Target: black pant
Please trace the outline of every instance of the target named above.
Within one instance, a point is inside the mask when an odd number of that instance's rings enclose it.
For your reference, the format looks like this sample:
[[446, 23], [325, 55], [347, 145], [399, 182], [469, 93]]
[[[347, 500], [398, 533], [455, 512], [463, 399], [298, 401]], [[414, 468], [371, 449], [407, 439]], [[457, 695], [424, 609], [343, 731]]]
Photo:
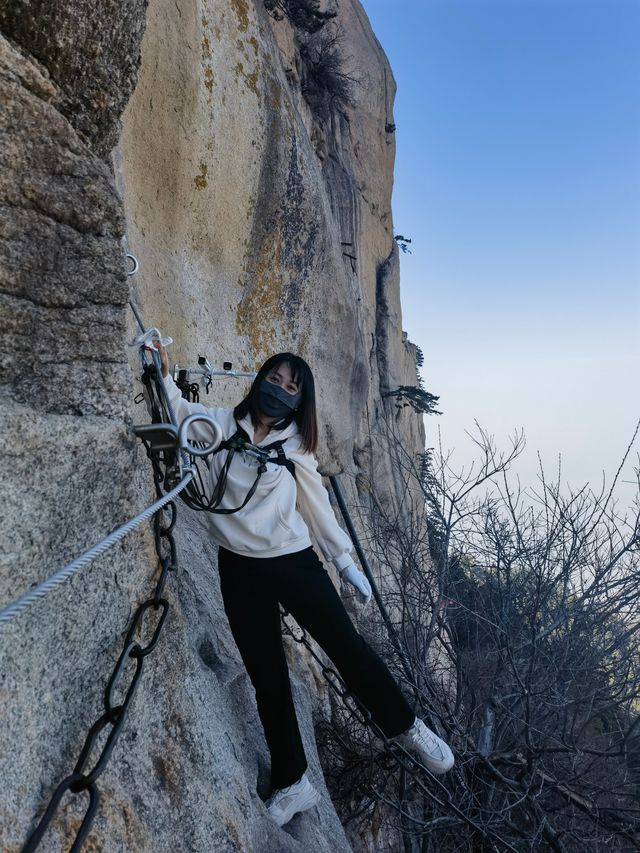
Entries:
[[373, 720], [389, 738], [406, 730], [413, 722], [415, 715], [386, 666], [355, 629], [329, 576], [312, 548], [273, 558], [243, 557], [220, 547], [219, 564], [221, 588], [225, 609], [233, 635], [255, 690], [258, 709], [271, 755], [273, 788], [286, 787], [299, 779], [307, 765], [292, 699], [288, 670], [282, 642], [279, 602], [318, 643], [333, 662], [349, 689], [370, 712]]

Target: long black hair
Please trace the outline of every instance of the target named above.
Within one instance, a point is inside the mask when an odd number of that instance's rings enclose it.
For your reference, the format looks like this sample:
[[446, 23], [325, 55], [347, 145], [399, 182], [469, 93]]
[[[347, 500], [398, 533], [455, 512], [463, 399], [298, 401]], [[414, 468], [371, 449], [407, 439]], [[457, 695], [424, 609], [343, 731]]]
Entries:
[[302, 449], [306, 452], [311, 453], [315, 452], [318, 441], [318, 431], [315, 394], [315, 385], [312, 372], [308, 364], [300, 357], [291, 353], [286, 352], [274, 355], [267, 359], [258, 372], [247, 395], [234, 409], [234, 418], [239, 420], [249, 414], [254, 425], [257, 426], [260, 421], [259, 393], [261, 382], [276, 368], [285, 363], [289, 365], [293, 379], [299, 386], [302, 396], [297, 409], [287, 420], [287, 424], [294, 420], [298, 427], [302, 440]]

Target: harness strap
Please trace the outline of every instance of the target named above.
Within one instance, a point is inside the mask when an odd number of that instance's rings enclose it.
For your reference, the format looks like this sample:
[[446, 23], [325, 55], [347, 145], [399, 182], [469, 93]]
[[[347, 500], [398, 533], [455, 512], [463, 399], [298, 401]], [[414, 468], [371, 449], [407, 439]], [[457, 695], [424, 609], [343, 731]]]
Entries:
[[[193, 505], [195, 509], [202, 509], [219, 514], [232, 514], [243, 509], [255, 493], [262, 475], [266, 470], [266, 463], [270, 462], [286, 467], [295, 480], [295, 468], [293, 462], [287, 458], [282, 446], [285, 440], [280, 440], [264, 447], [256, 447], [252, 445], [245, 430], [238, 426], [236, 432], [229, 438], [221, 442], [213, 453], [227, 450], [227, 456], [221, 470], [211, 497], [208, 501], [206, 507]], [[250, 448], [256, 453], [258, 460], [258, 465], [256, 478], [243, 501], [237, 508], [220, 508], [226, 488], [228, 472], [235, 454]], [[269, 455], [273, 450], [277, 456], [272, 459]], [[191, 505], [189, 497], [188, 493], [184, 500]]]
[[[282, 446], [286, 440], [282, 439], [260, 448], [262, 450], [266, 452], [276, 451], [276, 457], [264, 461], [267, 461], [287, 468], [292, 477], [296, 479], [295, 465], [286, 455]], [[238, 426], [236, 433], [228, 439], [221, 442], [214, 453], [224, 449], [230, 451], [241, 450], [244, 442], [250, 443], [248, 434], [242, 427]]]
[[248, 492], [244, 500], [238, 507], [225, 509], [219, 507], [225, 492], [228, 471], [235, 453], [235, 448], [230, 448], [222, 470], [219, 477], [210, 503], [209, 510], [218, 514], [232, 514], [243, 509], [256, 491], [259, 481], [265, 469], [264, 463], [259, 466], [256, 478]]
[[153, 382], [157, 378], [154, 366], [148, 364], [144, 364], [141, 380], [145, 386], [147, 391], [146, 397], [151, 417], [153, 423], [162, 423], [165, 419], [162, 415], [156, 394], [154, 392]]
[[296, 479], [296, 475], [294, 462], [286, 456], [282, 446], [285, 440], [279, 440], [263, 448], [267, 451], [275, 450], [277, 455], [277, 459], [269, 460], [277, 464], [286, 467], [295, 481]]

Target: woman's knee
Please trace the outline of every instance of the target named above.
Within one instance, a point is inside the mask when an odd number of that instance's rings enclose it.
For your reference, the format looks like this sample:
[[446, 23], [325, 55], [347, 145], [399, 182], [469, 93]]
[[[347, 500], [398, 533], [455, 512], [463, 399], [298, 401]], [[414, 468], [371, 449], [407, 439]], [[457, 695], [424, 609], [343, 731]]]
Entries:
[[333, 638], [327, 643], [322, 645], [324, 651], [338, 667], [358, 668], [366, 665], [375, 655], [370, 646], [354, 628], [353, 631], [348, 632], [337, 638]]

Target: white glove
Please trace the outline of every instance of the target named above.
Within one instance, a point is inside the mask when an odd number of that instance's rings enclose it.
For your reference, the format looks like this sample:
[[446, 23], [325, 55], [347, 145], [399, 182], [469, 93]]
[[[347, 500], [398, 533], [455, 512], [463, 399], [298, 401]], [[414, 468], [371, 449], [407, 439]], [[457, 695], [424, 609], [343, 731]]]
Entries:
[[145, 332], [139, 335], [130, 342], [129, 346], [133, 347], [134, 346], [138, 347], [143, 346], [147, 349], [158, 351], [153, 341], [158, 341], [165, 348], [173, 343], [172, 337], [163, 337], [160, 332], [156, 327], [152, 327]]
[[368, 603], [372, 595], [371, 587], [366, 577], [362, 572], [358, 570], [353, 562], [342, 569], [340, 573], [342, 578], [354, 586], [356, 590], [359, 601], [364, 605]]

